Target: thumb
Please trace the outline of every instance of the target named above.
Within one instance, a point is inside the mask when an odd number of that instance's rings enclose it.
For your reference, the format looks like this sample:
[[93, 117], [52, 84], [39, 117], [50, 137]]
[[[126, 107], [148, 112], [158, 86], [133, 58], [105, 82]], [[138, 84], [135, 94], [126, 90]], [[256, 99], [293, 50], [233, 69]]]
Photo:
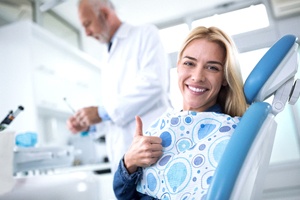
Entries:
[[138, 116], [135, 117], [136, 121], [136, 128], [135, 137], [138, 136], [143, 136], [142, 126], [143, 128], [143, 126], [141, 118]]

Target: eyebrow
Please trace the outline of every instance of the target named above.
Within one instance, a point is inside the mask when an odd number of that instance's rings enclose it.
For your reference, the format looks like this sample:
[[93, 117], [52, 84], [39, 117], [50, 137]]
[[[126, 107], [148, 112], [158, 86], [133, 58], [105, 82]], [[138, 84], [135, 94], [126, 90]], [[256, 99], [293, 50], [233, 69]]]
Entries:
[[[223, 66], [223, 63], [216, 61], [210, 61], [207, 63], [213, 64], [217, 64]], [[197, 59], [193, 57], [187, 56], [182, 57], [185, 58], [192, 60], [197, 61]]]

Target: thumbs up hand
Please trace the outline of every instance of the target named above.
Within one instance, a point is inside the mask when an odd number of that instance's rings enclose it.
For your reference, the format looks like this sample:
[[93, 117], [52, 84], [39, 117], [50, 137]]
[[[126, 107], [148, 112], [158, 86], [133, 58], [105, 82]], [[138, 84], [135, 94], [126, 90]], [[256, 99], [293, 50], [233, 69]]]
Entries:
[[138, 167], [147, 167], [154, 163], [159, 159], [162, 154], [162, 141], [160, 137], [152, 136], [144, 136], [142, 130], [143, 125], [140, 117], [136, 115], [136, 131], [131, 145], [124, 157], [124, 163], [126, 168], [130, 174], [136, 171]]

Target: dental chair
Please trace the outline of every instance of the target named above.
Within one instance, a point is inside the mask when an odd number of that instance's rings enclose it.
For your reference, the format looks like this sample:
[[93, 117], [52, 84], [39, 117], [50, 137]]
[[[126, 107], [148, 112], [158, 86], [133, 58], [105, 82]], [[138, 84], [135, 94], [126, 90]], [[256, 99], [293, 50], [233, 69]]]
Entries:
[[[272, 46], [261, 59], [252, 71], [245, 82], [244, 87], [244, 91], [247, 102], [250, 106], [242, 117], [240, 122], [227, 145], [227, 146], [215, 172], [205, 200], [258, 200], [262, 199], [262, 193], [271, 155], [274, 140], [276, 132], [277, 124], [275, 120], [276, 115], [282, 111], [287, 103], [294, 105], [298, 99], [300, 92], [300, 83], [299, 79], [294, 80], [298, 67], [297, 52], [298, 44], [296, 43], [297, 39], [294, 35], [285, 35]], [[272, 106], [266, 101], [269, 97], [273, 98]]]

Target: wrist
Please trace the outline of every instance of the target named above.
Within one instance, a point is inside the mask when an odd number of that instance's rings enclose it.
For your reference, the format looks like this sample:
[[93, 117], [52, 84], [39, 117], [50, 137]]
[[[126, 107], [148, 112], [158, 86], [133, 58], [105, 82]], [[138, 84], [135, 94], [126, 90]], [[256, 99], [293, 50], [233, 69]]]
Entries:
[[129, 174], [131, 174], [135, 172], [136, 172], [138, 167], [132, 163], [131, 159], [127, 157], [129, 156], [126, 154], [125, 154], [123, 159], [124, 165], [127, 170]]
[[111, 119], [106, 110], [103, 106], [99, 106], [98, 109], [98, 115], [101, 119], [101, 121], [106, 121], [111, 120]]

